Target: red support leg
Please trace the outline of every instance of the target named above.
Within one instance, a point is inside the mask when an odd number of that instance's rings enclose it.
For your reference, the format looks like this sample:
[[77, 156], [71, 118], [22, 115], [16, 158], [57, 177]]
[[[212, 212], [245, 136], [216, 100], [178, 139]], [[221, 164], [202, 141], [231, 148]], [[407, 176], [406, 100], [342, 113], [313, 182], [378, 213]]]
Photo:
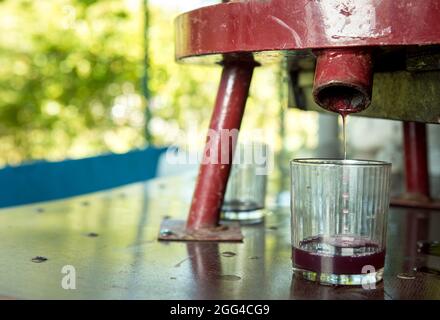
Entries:
[[426, 123], [404, 122], [403, 127], [404, 146], [405, 180], [406, 192], [401, 196], [391, 199], [391, 205], [395, 206], [420, 208], [440, 210], [440, 200], [430, 198], [429, 174]]
[[405, 168], [406, 190], [408, 194], [411, 198], [418, 198], [428, 200], [430, 196], [428, 163], [426, 129], [426, 124], [413, 122], [404, 122], [404, 148]]
[[242, 61], [225, 61], [215, 104], [211, 120], [203, 157], [187, 221], [168, 219], [162, 221], [158, 239], [165, 241], [242, 241], [243, 237], [238, 223], [230, 223], [223, 225], [219, 225], [222, 205], [231, 168], [236, 140], [241, 123], [248, 94], [254, 67], [258, 65], [249, 57], [245, 57]]
[[[255, 65], [251, 63], [243, 62], [229, 62], [224, 65], [222, 76], [210, 125], [211, 134], [207, 139], [207, 144], [205, 149], [204, 158], [200, 168], [195, 190], [187, 222], [187, 230], [195, 230], [217, 226], [219, 222], [221, 209], [222, 204], [232, 163], [234, 148], [234, 144], [229, 143], [228, 158], [227, 164], [221, 159], [222, 155], [222, 136], [228, 130], [239, 129], [240, 127], [248, 94], [252, 76]], [[207, 161], [208, 152], [206, 152], [209, 147], [217, 157], [217, 163], [212, 163], [212, 158]]]

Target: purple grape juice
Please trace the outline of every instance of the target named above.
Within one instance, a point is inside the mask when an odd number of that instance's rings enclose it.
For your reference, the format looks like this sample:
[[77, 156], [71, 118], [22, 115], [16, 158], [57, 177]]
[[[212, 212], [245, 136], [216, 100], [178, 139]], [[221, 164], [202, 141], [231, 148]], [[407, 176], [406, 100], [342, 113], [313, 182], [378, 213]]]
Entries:
[[292, 247], [292, 253], [293, 265], [295, 269], [300, 269], [315, 272], [319, 274], [324, 273], [338, 275], [360, 275], [364, 266], [373, 266], [377, 272], [384, 267], [385, 255], [385, 250], [379, 247], [379, 245], [371, 241], [358, 237], [346, 235], [339, 235], [329, 237], [319, 236], [305, 239], [301, 241], [298, 247]]

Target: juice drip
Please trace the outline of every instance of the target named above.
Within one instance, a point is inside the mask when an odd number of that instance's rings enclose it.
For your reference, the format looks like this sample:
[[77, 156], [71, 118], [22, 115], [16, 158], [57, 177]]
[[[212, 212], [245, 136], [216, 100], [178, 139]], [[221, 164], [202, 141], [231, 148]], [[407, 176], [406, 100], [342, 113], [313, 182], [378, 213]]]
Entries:
[[[350, 222], [349, 207], [348, 208], [349, 201], [349, 171], [344, 169], [343, 170], [343, 198], [343, 207], [342, 209], [343, 229], [340, 231], [346, 233], [350, 229], [349, 220]], [[351, 112], [348, 110], [342, 110], [338, 112], [342, 116], [343, 132], [343, 140], [344, 156], [344, 160], [348, 159], [347, 158], [347, 144], [346, 125], [346, 121], [347, 115]]]
[[347, 158], [347, 145], [346, 128], [346, 121], [347, 113], [343, 112], [341, 112], [340, 115], [342, 116], [343, 128], [343, 140], [344, 156], [344, 160], [348, 159]]

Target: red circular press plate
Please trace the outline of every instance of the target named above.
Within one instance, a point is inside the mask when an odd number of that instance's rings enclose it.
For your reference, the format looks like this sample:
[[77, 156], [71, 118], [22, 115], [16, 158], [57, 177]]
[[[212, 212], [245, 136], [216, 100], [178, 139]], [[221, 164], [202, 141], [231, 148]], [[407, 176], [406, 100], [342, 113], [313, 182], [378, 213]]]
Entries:
[[[264, 56], [276, 58], [283, 54], [275, 51], [305, 50], [306, 49], [354, 46], [384, 46], [440, 44], [440, 0], [251, 0], [220, 4], [201, 8], [178, 16], [176, 20], [176, 60], [190, 62], [216, 61], [220, 54], [244, 53], [268, 51]], [[215, 55], [204, 59], [199, 58], [207, 55]]]

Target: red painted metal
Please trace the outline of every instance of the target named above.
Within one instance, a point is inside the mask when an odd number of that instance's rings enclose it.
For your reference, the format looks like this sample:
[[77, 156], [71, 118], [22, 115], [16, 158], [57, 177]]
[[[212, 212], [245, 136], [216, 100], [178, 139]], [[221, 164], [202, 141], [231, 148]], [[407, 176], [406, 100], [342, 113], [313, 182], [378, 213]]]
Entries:
[[371, 102], [373, 75], [373, 65], [370, 50], [366, 49], [351, 49], [327, 49], [316, 52], [317, 58], [313, 93], [316, 103], [325, 109], [341, 113], [349, 113], [358, 112], [368, 107]]
[[[222, 143], [226, 142], [223, 137], [232, 131], [240, 128], [255, 63], [251, 62], [226, 62], [224, 66], [216, 101], [209, 128], [212, 134], [208, 137], [203, 160], [201, 165], [191, 206], [187, 223], [187, 230], [194, 230], [212, 227], [218, 225], [220, 218], [221, 208], [232, 163], [234, 148], [236, 143], [229, 143], [226, 150], [222, 150]], [[208, 147], [214, 152], [214, 157], [208, 152]], [[222, 159], [225, 155], [228, 160]], [[215, 157], [217, 161], [212, 161]]]
[[270, 0], [266, 1], [242, 1], [226, 3], [205, 7], [180, 15], [176, 20], [176, 57], [179, 61], [189, 57], [198, 57], [202, 55], [282, 50], [295, 50], [346, 47], [413, 45], [421, 45], [440, 44], [440, 1], [436, 0], [327, 0], [323, 1], [301, 0]]
[[409, 196], [418, 197], [429, 199], [430, 194], [428, 164], [426, 129], [426, 124], [413, 122], [404, 122], [404, 149], [405, 167], [406, 189]]
[[[229, 1], [223, 0], [221, 4], [205, 7], [182, 14], [176, 20], [176, 60], [182, 62], [211, 62], [226, 61], [210, 127], [217, 135], [211, 136], [207, 143], [220, 158], [222, 129], [239, 129], [255, 62], [278, 61], [280, 56], [308, 54], [312, 51], [317, 54], [317, 63], [314, 88], [314, 99], [320, 106], [342, 114], [360, 111], [368, 107], [371, 101], [372, 85], [372, 54], [374, 47], [439, 45], [440, 41], [440, 0], [408, 0], [277, 0], [251, 1], [245, 0]], [[186, 226], [186, 233], [191, 234], [197, 231], [216, 227], [219, 222], [220, 212], [232, 162], [233, 150], [232, 146], [228, 155], [231, 160], [226, 164], [218, 159], [218, 163], [207, 163], [205, 158], [201, 166]], [[405, 137], [407, 188], [412, 197], [403, 200], [418, 203], [422, 200], [429, 204], [429, 187], [426, 150], [426, 129], [423, 124], [407, 123], [405, 127]]]

